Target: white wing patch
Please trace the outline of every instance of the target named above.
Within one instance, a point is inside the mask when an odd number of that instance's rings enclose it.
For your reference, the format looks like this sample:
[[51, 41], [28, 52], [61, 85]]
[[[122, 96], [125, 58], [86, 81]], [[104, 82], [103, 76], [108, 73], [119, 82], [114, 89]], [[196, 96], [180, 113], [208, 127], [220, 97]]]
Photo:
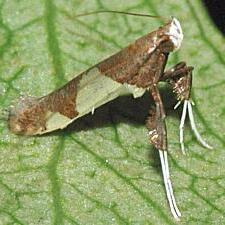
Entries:
[[124, 84], [124, 86], [127, 90], [127, 94], [132, 94], [134, 98], [137, 98], [143, 96], [144, 92], [145, 94], [146, 89], [142, 88], [138, 88], [137, 86], [128, 84]]
[[47, 132], [58, 129], [62, 129], [66, 126], [64, 125], [70, 123], [71, 119], [57, 112], [54, 113], [51, 113], [46, 122], [46, 128]]
[[109, 102], [119, 96], [124, 92], [124, 88], [123, 85], [115, 81], [114, 81], [109, 77], [100, 74], [99, 70], [96, 68], [94, 68], [87, 73], [83, 75], [78, 85], [78, 89], [76, 101], [76, 110], [77, 110], [79, 114], [77, 118], [82, 116], [90, 112], [93, 112], [93, 110], [106, 103]]

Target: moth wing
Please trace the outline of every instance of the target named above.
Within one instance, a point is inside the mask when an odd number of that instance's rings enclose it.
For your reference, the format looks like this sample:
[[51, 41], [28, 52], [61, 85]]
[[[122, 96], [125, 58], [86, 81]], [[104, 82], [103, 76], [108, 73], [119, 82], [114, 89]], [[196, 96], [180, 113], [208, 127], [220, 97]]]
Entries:
[[43, 131], [39, 131], [38, 134], [47, 133], [57, 129], [62, 129], [66, 127], [75, 120], [91, 112], [95, 109], [116, 98], [122, 95], [127, 94], [131, 91], [122, 84], [113, 80], [109, 77], [105, 76], [95, 67], [79, 75], [81, 76], [77, 85], [76, 103], [75, 105], [78, 115], [72, 119], [67, 117], [68, 116], [63, 115], [58, 112], [51, 112], [47, 119], [46, 124], [46, 129]]

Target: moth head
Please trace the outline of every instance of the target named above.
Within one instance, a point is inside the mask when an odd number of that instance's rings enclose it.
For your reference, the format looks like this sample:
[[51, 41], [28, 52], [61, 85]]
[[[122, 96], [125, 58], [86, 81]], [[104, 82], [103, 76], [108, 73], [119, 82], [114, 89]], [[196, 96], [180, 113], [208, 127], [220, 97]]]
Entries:
[[159, 48], [164, 52], [170, 52], [178, 50], [180, 48], [183, 38], [183, 34], [182, 29], [180, 23], [176, 18], [172, 18], [167, 24], [159, 29], [157, 33], [157, 37], [159, 39], [160, 37], [160, 43]]
[[45, 121], [43, 119], [45, 114], [37, 98], [29, 97], [21, 97], [15, 105], [10, 107], [8, 117], [8, 124], [10, 131], [17, 134], [28, 135], [32, 135], [44, 128], [44, 123]]
[[172, 18], [171, 22], [169, 24], [169, 28], [167, 34], [168, 36], [169, 34], [170, 39], [174, 45], [174, 50], [178, 50], [180, 48], [183, 38], [183, 34], [182, 29], [180, 23], [176, 18]]

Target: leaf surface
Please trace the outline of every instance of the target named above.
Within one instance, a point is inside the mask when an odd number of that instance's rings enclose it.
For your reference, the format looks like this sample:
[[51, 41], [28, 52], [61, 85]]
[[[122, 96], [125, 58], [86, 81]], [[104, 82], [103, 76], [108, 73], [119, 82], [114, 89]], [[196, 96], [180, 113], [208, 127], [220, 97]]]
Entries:
[[[195, 67], [193, 82], [193, 98], [196, 104], [194, 111], [201, 134], [214, 146], [214, 150], [206, 150], [197, 143], [187, 123], [185, 130], [185, 145], [188, 152], [187, 157], [181, 154], [179, 143], [179, 125], [180, 111], [174, 111], [175, 100], [168, 88], [163, 86], [161, 90], [167, 113], [167, 126], [169, 142], [169, 161], [173, 184], [177, 201], [183, 215], [180, 224], [220, 224], [224, 223], [225, 183], [225, 150], [225, 110], [224, 103], [225, 45], [224, 39], [212, 24], [199, 0], [172, 1], [140, 0], [118, 1], [84, 0], [59, 0], [23, 1], [0, 1], [0, 103], [2, 109], [8, 108], [20, 95], [43, 96], [64, 84], [78, 74], [124, 47], [139, 37], [155, 29], [162, 24], [159, 20], [108, 14], [94, 15], [82, 18], [73, 18], [76, 13], [99, 10], [115, 10], [155, 14], [168, 17], [172, 15], [180, 19], [185, 37], [181, 49], [170, 57], [168, 67], [182, 60]], [[146, 129], [144, 123], [151, 102], [147, 95], [142, 98], [122, 97], [96, 110], [93, 116], [89, 115], [76, 121], [66, 129], [50, 134], [37, 137], [16, 136], [8, 131], [6, 121], [2, 120], [0, 126], [0, 224], [58, 224], [176, 224], [170, 213], [164, 191], [158, 154], [148, 142]]]

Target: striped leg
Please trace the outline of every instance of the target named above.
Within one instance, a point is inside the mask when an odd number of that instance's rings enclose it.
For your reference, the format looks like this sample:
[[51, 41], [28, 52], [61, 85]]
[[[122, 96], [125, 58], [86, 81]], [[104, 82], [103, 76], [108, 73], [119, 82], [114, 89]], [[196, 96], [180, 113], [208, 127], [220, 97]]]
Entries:
[[176, 109], [182, 102], [183, 104], [183, 108], [182, 113], [179, 130], [180, 130], [180, 143], [183, 154], [185, 154], [184, 139], [184, 125], [187, 114], [188, 114], [190, 120], [190, 124], [196, 138], [199, 142], [203, 146], [209, 149], [212, 149], [212, 147], [204, 141], [199, 132], [197, 129], [193, 114], [192, 106], [193, 104], [190, 98], [191, 93], [192, 81], [192, 73], [193, 67], [188, 67], [183, 61], [175, 66], [171, 69], [165, 72], [162, 77], [162, 80], [167, 81], [169, 82], [173, 89], [173, 90], [177, 97], [178, 102], [175, 106], [174, 109]]
[[157, 87], [153, 86], [151, 90], [151, 93], [155, 102], [156, 107], [152, 110], [151, 109], [150, 114], [146, 122], [146, 125], [149, 131], [149, 136], [151, 144], [153, 144], [155, 148], [159, 150], [159, 154], [161, 163], [163, 178], [167, 197], [171, 211], [175, 219], [179, 220], [179, 218], [181, 214], [177, 206], [173, 191], [172, 184], [170, 178], [169, 168], [168, 164], [167, 147], [167, 137], [165, 121], [165, 115], [163, 106], [161, 98]]

